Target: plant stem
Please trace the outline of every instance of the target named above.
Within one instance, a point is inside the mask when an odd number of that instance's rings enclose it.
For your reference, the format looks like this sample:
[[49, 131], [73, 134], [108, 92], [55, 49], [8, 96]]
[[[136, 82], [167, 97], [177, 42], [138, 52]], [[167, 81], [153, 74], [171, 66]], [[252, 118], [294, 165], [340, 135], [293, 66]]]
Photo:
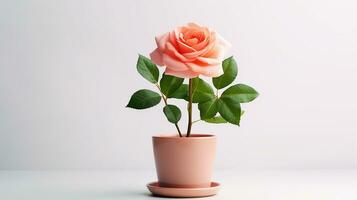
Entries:
[[187, 133], [186, 137], [189, 137], [191, 133], [192, 121], [192, 91], [193, 93], [192, 89], [193, 79], [189, 79], [189, 94], [188, 111], [188, 124]]
[[[167, 100], [167, 98], [162, 92], [160, 87], [157, 83], [155, 84], [156, 86], [159, 90], [166, 106], [168, 105]], [[182, 137], [182, 134], [179, 127], [177, 123], [175, 123], [175, 126], [178, 132], [180, 137]]]

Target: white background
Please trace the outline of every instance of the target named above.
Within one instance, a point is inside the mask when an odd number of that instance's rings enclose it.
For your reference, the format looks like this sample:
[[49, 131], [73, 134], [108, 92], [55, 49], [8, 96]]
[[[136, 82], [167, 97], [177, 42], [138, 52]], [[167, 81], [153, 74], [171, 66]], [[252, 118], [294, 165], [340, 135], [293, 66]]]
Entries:
[[[228, 0], [212, 1], [208, 0], [196, 1], [187, 0], [173, 1], [68, 1], [26, 1], [0, 0], [0, 169], [107, 169], [154, 168], [150, 136], [160, 133], [174, 133], [174, 127], [167, 122], [162, 112], [162, 105], [142, 112], [125, 108], [131, 94], [141, 88], [156, 89], [138, 74], [135, 67], [138, 53], [148, 55], [155, 47], [154, 36], [168, 31], [176, 26], [192, 21], [206, 25], [216, 30], [233, 45], [230, 53], [237, 58], [239, 69], [238, 82], [246, 83], [255, 87], [262, 94], [255, 102], [242, 106], [246, 112], [239, 127], [228, 125], [197, 124], [192, 128], [195, 133], [215, 133], [219, 140], [216, 167], [222, 169], [263, 168], [357, 168], [357, 11], [355, 1], [303, 0], [295, 1], [273, 0], [244, 1]], [[185, 117], [181, 123], [182, 129], [186, 124]]]

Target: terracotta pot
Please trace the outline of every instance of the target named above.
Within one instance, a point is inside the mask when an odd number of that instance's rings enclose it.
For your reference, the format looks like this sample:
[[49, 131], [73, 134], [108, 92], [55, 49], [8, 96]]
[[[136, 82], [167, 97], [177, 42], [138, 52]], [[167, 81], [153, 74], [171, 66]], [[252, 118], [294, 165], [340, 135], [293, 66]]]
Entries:
[[153, 136], [153, 146], [157, 173], [159, 185], [163, 187], [200, 188], [205, 187], [210, 187], [214, 160], [216, 149], [216, 138], [214, 135], [202, 134], [191, 134], [191, 137], [165, 136]]

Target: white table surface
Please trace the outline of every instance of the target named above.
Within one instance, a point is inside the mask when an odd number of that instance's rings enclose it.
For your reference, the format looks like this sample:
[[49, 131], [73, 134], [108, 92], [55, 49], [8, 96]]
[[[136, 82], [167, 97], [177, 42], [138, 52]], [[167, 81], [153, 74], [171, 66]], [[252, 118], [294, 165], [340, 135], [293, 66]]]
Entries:
[[[81, 171], [0, 171], [0, 200], [30, 200], [34, 199], [39, 200], [78, 200], [117, 199], [137, 200], [164, 199], [157, 197], [152, 197], [145, 187], [146, 183], [156, 179], [154, 170], [127, 170], [117, 171], [113, 170], [103, 171]], [[303, 200], [357, 200], [357, 170], [293, 170], [249, 171], [245, 170], [227, 171], [216, 170], [214, 180], [219, 182], [223, 185], [218, 195], [204, 199], [230, 200]]]

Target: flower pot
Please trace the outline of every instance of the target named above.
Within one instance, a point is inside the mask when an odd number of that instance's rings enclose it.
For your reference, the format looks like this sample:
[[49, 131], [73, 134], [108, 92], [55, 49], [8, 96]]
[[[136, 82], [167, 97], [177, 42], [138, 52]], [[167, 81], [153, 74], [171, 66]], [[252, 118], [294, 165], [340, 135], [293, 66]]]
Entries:
[[157, 174], [160, 187], [190, 188], [201, 188], [210, 187], [214, 160], [216, 149], [216, 138], [214, 135], [202, 134], [191, 134], [191, 137], [165, 136], [153, 136], [153, 147]]

